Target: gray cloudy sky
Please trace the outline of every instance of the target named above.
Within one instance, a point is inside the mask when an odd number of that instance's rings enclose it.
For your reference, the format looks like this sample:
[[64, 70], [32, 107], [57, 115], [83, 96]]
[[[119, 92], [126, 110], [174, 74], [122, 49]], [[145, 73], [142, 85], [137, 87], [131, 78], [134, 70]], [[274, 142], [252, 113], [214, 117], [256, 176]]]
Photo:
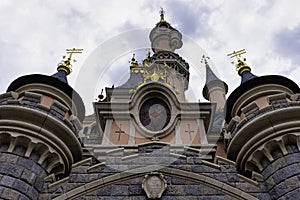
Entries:
[[[202, 49], [211, 57], [213, 64], [211, 64], [216, 74], [228, 84], [231, 92], [240, 84], [240, 79], [226, 55], [234, 50], [246, 49], [246, 56], [254, 74], [258, 75], [279, 74], [286, 76], [300, 84], [300, 13], [300, 0], [250, 0], [246, 1], [230, 0], [135, 0], [88, 0], [70, 0], [66, 1], [56, 0], [25, 0], [0, 0], [0, 47], [0, 93], [5, 92], [8, 86], [13, 80], [22, 75], [35, 73], [52, 75], [56, 70], [56, 65], [60, 60], [66, 48], [84, 48], [83, 54], [74, 56], [78, 62], [74, 64], [74, 71], [69, 77], [69, 84], [76, 89], [83, 98], [89, 115], [92, 111], [91, 101], [95, 100], [101, 89], [112, 84], [119, 85], [126, 80], [129, 70], [129, 62], [132, 52], [137, 52], [137, 59], [141, 61], [144, 57], [144, 51], [150, 44], [148, 40], [148, 33], [159, 20], [159, 10], [161, 6], [166, 10], [165, 19], [169, 22], [183, 34], [183, 47], [178, 52], [191, 64], [191, 73], [190, 88], [188, 93], [191, 101], [204, 100], [202, 96], [202, 89], [205, 78], [205, 71], [201, 63]], [[112, 49], [120, 47], [119, 51]]]

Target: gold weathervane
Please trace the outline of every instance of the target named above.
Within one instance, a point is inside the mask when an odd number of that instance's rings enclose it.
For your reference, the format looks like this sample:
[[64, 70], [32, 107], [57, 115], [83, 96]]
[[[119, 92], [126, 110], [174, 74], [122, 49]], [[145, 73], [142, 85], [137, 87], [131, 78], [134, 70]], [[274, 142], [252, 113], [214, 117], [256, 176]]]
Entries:
[[[227, 55], [228, 56], [231, 58], [236, 57], [237, 60], [236, 69], [238, 72], [240, 76], [243, 72], [248, 71], [250, 72], [251, 70], [251, 68], [247, 65], [246, 60], [246, 58], [241, 59], [241, 55], [246, 53], [245, 49], [244, 49], [237, 51], [232, 51], [234, 52]], [[233, 61], [230, 63], [235, 64], [235, 62]]]
[[[58, 62], [58, 67], [57, 69], [58, 71], [62, 70], [66, 72], [68, 76], [72, 71], [72, 67], [71, 63], [72, 61], [72, 57], [74, 53], [82, 53], [83, 49], [78, 49], [74, 48], [72, 49], [66, 49], [66, 53], [69, 54], [68, 58], [67, 59], [65, 55], [63, 55], [63, 59], [59, 64]], [[74, 58], [73, 60], [74, 64], [76, 61]]]

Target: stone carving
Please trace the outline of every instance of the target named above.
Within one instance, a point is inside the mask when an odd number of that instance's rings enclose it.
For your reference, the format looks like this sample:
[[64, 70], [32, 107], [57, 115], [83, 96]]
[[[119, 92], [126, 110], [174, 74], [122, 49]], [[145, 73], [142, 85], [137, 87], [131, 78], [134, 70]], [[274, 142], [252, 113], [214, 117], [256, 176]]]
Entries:
[[146, 193], [148, 198], [153, 199], [157, 199], [161, 197], [167, 186], [167, 184], [162, 173], [156, 172], [151, 172], [146, 175], [142, 183], [142, 187]]

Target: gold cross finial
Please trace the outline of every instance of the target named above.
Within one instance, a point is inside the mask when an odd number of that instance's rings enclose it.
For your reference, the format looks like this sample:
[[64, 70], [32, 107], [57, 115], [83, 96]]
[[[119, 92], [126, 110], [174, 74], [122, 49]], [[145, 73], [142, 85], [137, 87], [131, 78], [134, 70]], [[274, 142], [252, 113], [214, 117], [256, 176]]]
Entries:
[[230, 58], [236, 57], [238, 61], [240, 60], [241, 56], [241, 55], [246, 53], [245, 49], [244, 49], [237, 51], [232, 51], [234, 52], [229, 54], [226, 56], [230, 56]]
[[82, 53], [83, 49], [78, 49], [72, 48], [74, 49], [66, 49], [67, 54], [70, 54], [68, 59], [70, 59], [71, 60], [73, 53]]
[[[236, 57], [237, 60], [236, 69], [238, 72], [240, 76], [243, 72], [248, 71], [249, 71], [250, 73], [251, 69], [246, 63], [246, 58], [241, 59], [241, 55], [246, 53], [245, 49], [244, 49], [237, 51], [232, 51], [234, 52], [227, 55], [228, 56], [231, 58]], [[233, 60], [232, 63], [233, 64], [235, 64]]]
[[[66, 49], [66, 53], [70, 55], [69, 56], [66, 60], [66, 56], [64, 54], [63, 59], [59, 64], [58, 62], [58, 66], [57, 70], [60, 71], [61, 71], [61, 70], [66, 72], [68, 76], [72, 71], [72, 67], [71, 63], [72, 55], [75, 53], [82, 53], [83, 49], [78, 49], [74, 48], [72, 49]], [[75, 58], [73, 61], [74, 62], [76, 62]]]

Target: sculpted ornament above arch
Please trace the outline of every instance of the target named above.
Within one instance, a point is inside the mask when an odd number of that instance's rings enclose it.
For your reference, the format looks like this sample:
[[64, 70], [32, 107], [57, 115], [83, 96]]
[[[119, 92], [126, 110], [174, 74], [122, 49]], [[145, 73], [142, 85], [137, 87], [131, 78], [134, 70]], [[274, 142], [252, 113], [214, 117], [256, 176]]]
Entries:
[[147, 174], [146, 174], [144, 179], [142, 183], [142, 187], [143, 189], [146, 193], [148, 198], [153, 199], [160, 199], [163, 193], [167, 187], [167, 183], [162, 173], [156, 172], [151, 172]]

